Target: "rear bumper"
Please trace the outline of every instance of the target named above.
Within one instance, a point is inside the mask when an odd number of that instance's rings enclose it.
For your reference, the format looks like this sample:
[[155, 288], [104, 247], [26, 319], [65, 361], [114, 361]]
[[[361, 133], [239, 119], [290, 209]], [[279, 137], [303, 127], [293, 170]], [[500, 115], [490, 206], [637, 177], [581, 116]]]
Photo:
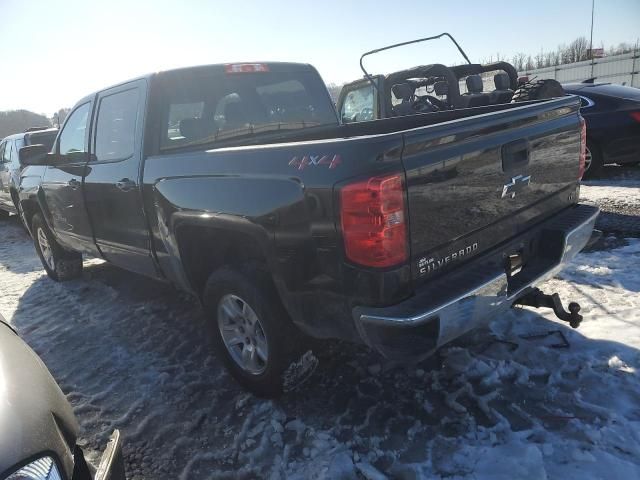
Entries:
[[[504, 245], [470, 262], [461, 268], [427, 284], [412, 297], [396, 305], [382, 308], [356, 307], [352, 313], [359, 333], [364, 342], [388, 358], [400, 360], [416, 360], [426, 357], [439, 347], [472, 329], [486, 324], [492, 319], [512, 306], [514, 302], [536, 285], [555, 275], [584, 248], [591, 236], [599, 209], [589, 205], [576, 205], [511, 240]], [[527, 241], [535, 240], [537, 247], [536, 253], [515, 276], [508, 276], [504, 267], [504, 253], [516, 249], [526, 236]]]

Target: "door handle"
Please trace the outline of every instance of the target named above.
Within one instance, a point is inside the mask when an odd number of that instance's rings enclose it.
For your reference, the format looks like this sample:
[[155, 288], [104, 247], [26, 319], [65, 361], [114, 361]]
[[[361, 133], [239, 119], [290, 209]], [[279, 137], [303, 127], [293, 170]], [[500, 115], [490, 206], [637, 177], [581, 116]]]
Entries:
[[73, 178], [67, 182], [67, 185], [71, 188], [75, 190], [76, 189], [80, 186], [80, 182], [77, 179]]
[[530, 145], [528, 140], [522, 139], [503, 145], [501, 150], [503, 172], [510, 174], [522, 174], [524, 173], [523, 169], [528, 166], [529, 162]]
[[135, 188], [137, 186], [136, 182], [133, 181], [127, 178], [124, 178], [117, 182], [116, 183], [116, 187], [122, 191], [126, 192], [131, 190]]

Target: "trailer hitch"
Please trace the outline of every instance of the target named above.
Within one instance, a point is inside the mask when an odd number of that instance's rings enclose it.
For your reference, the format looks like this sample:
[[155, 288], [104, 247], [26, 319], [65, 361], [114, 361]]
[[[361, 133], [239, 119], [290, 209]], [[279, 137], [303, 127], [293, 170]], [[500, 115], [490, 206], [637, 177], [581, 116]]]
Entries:
[[534, 288], [531, 292], [520, 298], [514, 303], [517, 305], [523, 305], [538, 308], [544, 307], [553, 309], [554, 313], [559, 319], [569, 323], [572, 328], [578, 328], [583, 318], [579, 313], [581, 308], [579, 304], [575, 302], [569, 303], [567, 312], [563, 306], [561, 300], [557, 292], [551, 295], [545, 294], [538, 288]]

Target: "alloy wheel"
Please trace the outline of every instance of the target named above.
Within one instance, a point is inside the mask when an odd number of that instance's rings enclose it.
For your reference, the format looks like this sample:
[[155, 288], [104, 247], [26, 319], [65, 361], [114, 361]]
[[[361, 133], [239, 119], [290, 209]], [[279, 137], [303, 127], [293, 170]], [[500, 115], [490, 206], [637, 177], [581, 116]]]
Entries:
[[268, 363], [268, 348], [267, 339], [262, 325], [258, 316], [248, 303], [236, 295], [226, 294], [218, 302], [217, 313], [218, 327], [225, 347], [236, 364], [245, 371], [253, 375], [259, 375], [265, 371]]
[[37, 236], [38, 242], [43, 258], [48, 266], [51, 270], [55, 270], [55, 262], [53, 252], [47, 237], [43, 229], [39, 227], [37, 231]]
[[589, 148], [587, 147], [586, 146], [585, 155], [585, 164], [584, 166], [585, 172], [588, 171], [592, 163], [592, 154]]

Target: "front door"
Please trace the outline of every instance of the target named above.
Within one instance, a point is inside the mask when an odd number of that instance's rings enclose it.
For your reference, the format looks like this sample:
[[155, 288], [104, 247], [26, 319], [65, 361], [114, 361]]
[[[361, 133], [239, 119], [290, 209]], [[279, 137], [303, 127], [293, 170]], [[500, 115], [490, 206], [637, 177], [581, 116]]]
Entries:
[[149, 229], [144, 213], [140, 183], [141, 177], [143, 116], [145, 108], [147, 85], [145, 80], [138, 80], [100, 93], [97, 100], [97, 110], [91, 145], [91, 159], [85, 180], [85, 198], [89, 215], [92, 221], [96, 243], [104, 258], [117, 265], [153, 277], [157, 275], [155, 264], [151, 255]]
[[42, 183], [42, 191], [45, 197], [45, 204], [48, 210], [45, 214], [47, 222], [53, 227], [53, 232], [59, 243], [70, 249], [91, 253], [95, 253], [95, 247], [92, 233], [83, 197], [82, 186], [83, 179], [87, 171], [89, 132], [88, 126], [91, 115], [92, 102], [88, 101], [74, 108], [65, 123], [54, 148], [55, 156], [55, 164], [47, 167], [45, 171]]

